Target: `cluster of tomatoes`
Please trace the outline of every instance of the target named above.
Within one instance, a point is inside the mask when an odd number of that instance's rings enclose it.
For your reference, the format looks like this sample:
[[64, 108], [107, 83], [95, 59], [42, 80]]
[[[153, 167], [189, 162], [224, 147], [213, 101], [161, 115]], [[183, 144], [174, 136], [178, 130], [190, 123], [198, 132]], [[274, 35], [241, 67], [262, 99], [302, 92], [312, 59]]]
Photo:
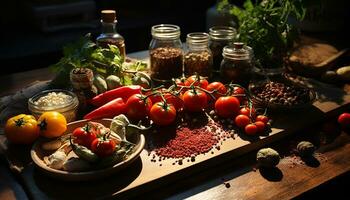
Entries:
[[74, 130], [72, 134], [74, 143], [84, 146], [100, 157], [106, 157], [112, 155], [120, 141], [117, 140], [110, 137], [109, 136], [108, 131], [103, 131], [107, 129], [102, 125], [94, 122], [89, 122], [83, 127], [79, 127]]
[[184, 79], [178, 79], [174, 80], [174, 84], [168, 88], [159, 88], [147, 91], [142, 94], [136, 94], [131, 96], [126, 103], [126, 113], [129, 118], [133, 120], [142, 120], [148, 117], [156, 124], [162, 126], [171, 124], [175, 121], [177, 113], [182, 111], [191, 112], [201, 112], [205, 109], [214, 109], [217, 115], [223, 118], [231, 118], [235, 120], [237, 126], [244, 129], [245, 133], [252, 135], [264, 131], [267, 125], [268, 119], [265, 115], [260, 115], [256, 116], [255, 111], [252, 107], [249, 99], [244, 88], [238, 85], [225, 85], [220, 82], [215, 82], [209, 83], [205, 78], [194, 75]]

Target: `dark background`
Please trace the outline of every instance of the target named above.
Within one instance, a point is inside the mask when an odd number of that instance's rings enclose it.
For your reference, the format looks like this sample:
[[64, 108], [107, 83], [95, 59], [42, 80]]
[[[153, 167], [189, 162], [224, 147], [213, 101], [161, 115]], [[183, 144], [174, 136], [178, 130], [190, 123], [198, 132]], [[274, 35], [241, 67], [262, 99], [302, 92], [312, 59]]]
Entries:
[[[184, 42], [187, 33], [201, 31], [207, 31], [209, 25], [228, 18], [216, 18], [212, 16], [216, 0], [149, 0], [145, 1], [139, 0], [2, 0], [0, 7], [0, 62], [3, 70], [1, 74], [5, 74], [46, 67], [57, 62], [62, 55], [63, 46], [76, 40], [87, 33], [92, 33], [94, 39], [100, 32], [100, 11], [104, 9], [114, 9], [117, 13], [117, 30], [125, 39], [127, 53], [148, 49], [151, 38], [150, 30], [153, 25], [164, 23], [176, 24], [181, 27], [181, 38]], [[308, 11], [305, 20], [298, 25], [303, 34], [333, 42], [339, 48], [349, 47], [349, 38], [350, 32], [347, 20], [350, 19], [350, 1], [344, 0], [308, 0], [303, 2]], [[244, 0], [230, 0], [231, 3], [241, 6]], [[52, 29], [60, 25], [69, 25], [71, 27]], [[208, 20], [208, 11], [212, 17]], [[42, 25], [45, 21], [48, 25]], [[81, 5], [73, 6], [80, 3]]]
[[[87, 33], [91, 33], [95, 37], [100, 33], [101, 29], [99, 19], [101, 9], [112, 9], [116, 10], [118, 23], [117, 30], [125, 39], [127, 53], [147, 49], [151, 38], [150, 30], [152, 26], [156, 24], [167, 23], [175, 24], [181, 26], [182, 38], [183, 42], [187, 33], [197, 31], [205, 31], [206, 13], [207, 9], [215, 4], [215, 0], [194, 1], [182, 0], [148, 0], [146, 1], [134, 0], [27, 0], [10, 0], [1, 2], [0, 15], [1, 35], [0, 44], [0, 60], [2, 67], [6, 67], [6, 73], [23, 71], [35, 68], [46, 67], [58, 61], [61, 56], [62, 48], [64, 45], [73, 41]], [[59, 30], [44, 30], [40, 24], [44, 19], [50, 24], [68, 24], [77, 21], [77, 25]], [[95, 3], [95, 9], [89, 9], [89, 6], [81, 6], [70, 8], [58, 9], [59, 6], [66, 5], [72, 2]], [[49, 8], [54, 10], [46, 11], [37, 11], [43, 8]], [[84, 15], [88, 15], [88, 20], [84, 20]], [[44, 12], [51, 12], [45, 16]], [[83, 20], [85, 24], [78, 24]], [[56, 16], [51, 13], [57, 12]]]

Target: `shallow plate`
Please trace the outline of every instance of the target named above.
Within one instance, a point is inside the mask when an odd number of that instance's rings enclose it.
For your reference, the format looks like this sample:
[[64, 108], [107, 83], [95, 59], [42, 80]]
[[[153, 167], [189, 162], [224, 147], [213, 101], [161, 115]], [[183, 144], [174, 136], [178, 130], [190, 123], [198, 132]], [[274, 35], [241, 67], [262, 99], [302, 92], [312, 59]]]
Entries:
[[[131, 153], [126, 160], [109, 167], [102, 169], [98, 169], [89, 171], [79, 172], [69, 172], [67, 171], [54, 169], [47, 166], [44, 161], [44, 157], [49, 155], [53, 152], [46, 151], [41, 148], [41, 144], [45, 141], [43, 140], [39, 140], [35, 142], [31, 150], [31, 156], [38, 169], [42, 170], [46, 174], [52, 177], [64, 180], [75, 181], [94, 179], [101, 178], [107, 176], [120, 170], [126, 167], [138, 158], [145, 145], [145, 138], [143, 134], [138, 134], [133, 137], [127, 138], [130, 142], [136, 143], [136, 145]], [[89, 121], [87, 120], [79, 120], [81, 121], [76, 121], [68, 124], [66, 133], [71, 133], [75, 128], [83, 126]], [[104, 119], [100, 120], [92, 120], [92, 121], [100, 123], [107, 127], [109, 127], [112, 120], [110, 119]]]
[[272, 81], [283, 83], [283, 84], [291, 86], [305, 89], [308, 93], [309, 98], [307, 102], [303, 103], [296, 104], [288, 106], [286, 105], [274, 103], [269, 103], [263, 100], [256, 96], [256, 94], [252, 91], [253, 87], [259, 87], [263, 85], [267, 82], [266, 80], [260, 81], [253, 83], [249, 84], [249, 85], [248, 89], [250, 93], [254, 105], [267, 108], [266, 107], [271, 111], [287, 111], [285, 110], [291, 111], [296, 110], [294, 111], [299, 111], [310, 107], [317, 99], [317, 94], [315, 91], [300, 84], [298, 84], [284, 78], [280, 78]]

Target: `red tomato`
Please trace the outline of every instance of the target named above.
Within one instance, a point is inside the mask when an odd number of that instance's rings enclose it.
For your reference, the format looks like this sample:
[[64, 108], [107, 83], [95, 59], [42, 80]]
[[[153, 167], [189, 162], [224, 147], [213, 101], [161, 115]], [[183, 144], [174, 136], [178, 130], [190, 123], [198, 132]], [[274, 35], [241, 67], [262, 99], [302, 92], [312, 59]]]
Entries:
[[257, 127], [257, 131], [260, 133], [264, 132], [266, 125], [264, 122], [260, 121], [256, 121], [255, 124]]
[[346, 128], [350, 127], [350, 113], [344, 113], [340, 115], [339, 115], [338, 119], [338, 123], [344, 128]]
[[164, 98], [165, 98], [168, 104], [172, 104], [175, 107], [176, 111], [181, 111], [184, 107], [184, 103], [182, 99], [182, 96], [181, 95], [177, 96], [172, 95], [174, 94], [167, 93], [165, 95], [164, 93]]
[[240, 102], [241, 103], [244, 101], [245, 97], [246, 96], [238, 96], [241, 95], [246, 95], [245, 92], [245, 90], [241, 87], [235, 86], [233, 89], [232, 96], [238, 95], [236, 96]]
[[91, 129], [88, 124], [87, 125], [83, 127], [79, 127], [74, 130], [72, 134], [74, 139], [72, 140], [76, 143], [80, 145], [82, 145], [88, 148], [90, 148], [92, 143], [97, 137], [96, 133], [91, 131]]
[[235, 124], [239, 127], [242, 128], [249, 124], [250, 122], [250, 118], [248, 116], [240, 114], [241, 115], [236, 116], [235, 120]]
[[176, 117], [176, 111], [175, 107], [171, 104], [168, 104], [164, 102], [159, 102], [155, 104], [154, 104], [151, 109], [150, 112], [150, 117], [155, 124], [163, 126], [168, 125], [174, 122]]
[[223, 84], [220, 82], [213, 82], [209, 84], [206, 89], [209, 91], [213, 91], [215, 90], [217, 91], [212, 94], [215, 96], [216, 100], [217, 99], [227, 93], [227, 89], [224, 84]]
[[249, 135], [255, 135], [258, 131], [258, 127], [254, 124], [249, 124], [245, 126], [245, 133]]
[[[250, 109], [248, 107], [244, 107], [242, 108], [241, 108], [239, 113], [247, 116], [250, 117]], [[252, 106], [252, 110], [251, 115], [253, 117], [255, 117], [255, 113], [256, 115], [255, 110]]]
[[113, 154], [116, 148], [117, 142], [116, 140], [107, 138], [108, 139], [101, 138], [97, 138], [92, 142], [91, 146], [91, 150], [98, 155], [98, 156], [103, 157], [109, 156]]
[[264, 123], [265, 124], [267, 124], [269, 120], [267, 116], [263, 115], [259, 115], [257, 116], [255, 121], [260, 121]]
[[192, 89], [187, 91], [186, 91], [183, 96], [184, 105], [185, 109], [191, 112], [199, 112], [203, 110], [203, 109], [207, 107], [208, 102], [206, 93], [205, 93], [202, 91], [196, 89]]
[[148, 115], [150, 110], [152, 106], [152, 102], [151, 101], [149, 98], [144, 99], [145, 97], [145, 96], [138, 94], [134, 94], [136, 95], [132, 95], [127, 101], [126, 104], [127, 116], [132, 119], [136, 120], [140, 120], [144, 119]]
[[230, 96], [226, 96], [224, 97], [220, 97], [215, 103], [215, 110], [217, 114], [221, 117], [225, 117], [226, 118], [236, 116], [238, 113], [240, 108], [240, 104], [238, 99], [236, 97]]
[[188, 77], [186, 81], [185, 80], [185, 85], [188, 86], [189, 86], [194, 82], [195, 82], [194, 85], [194, 86], [198, 86], [204, 89], [206, 89], [209, 83], [208, 82], [205, 78], [201, 77], [200, 76], [200, 81], [197, 80], [197, 76], [195, 75]]

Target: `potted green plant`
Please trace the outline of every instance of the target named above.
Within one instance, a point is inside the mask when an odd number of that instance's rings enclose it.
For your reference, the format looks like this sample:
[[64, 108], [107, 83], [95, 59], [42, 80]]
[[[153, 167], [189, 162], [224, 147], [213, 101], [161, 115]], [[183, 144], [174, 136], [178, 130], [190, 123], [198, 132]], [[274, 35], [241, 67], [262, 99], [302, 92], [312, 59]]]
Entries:
[[246, 43], [249, 46], [253, 48], [257, 69], [262, 69], [269, 74], [277, 74], [282, 72], [284, 64], [290, 50], [291, 50], [293, 43], [297, 37], [298, 33], [295, 27], [289, 23], [290, 18], [292, 17], [297, 20], [302, 20], [306, 14], [301, 0], [269, 0], [257, 1], [254, 3], [250, 0], [245, 1], [242, 8], [237, 7], [228, 0], [220, 0], [218, 7], [219, 11], [224, 12], [228, 12], [232, 15], [236, 16], [238, 20], [238, 32], [236, 40]]

